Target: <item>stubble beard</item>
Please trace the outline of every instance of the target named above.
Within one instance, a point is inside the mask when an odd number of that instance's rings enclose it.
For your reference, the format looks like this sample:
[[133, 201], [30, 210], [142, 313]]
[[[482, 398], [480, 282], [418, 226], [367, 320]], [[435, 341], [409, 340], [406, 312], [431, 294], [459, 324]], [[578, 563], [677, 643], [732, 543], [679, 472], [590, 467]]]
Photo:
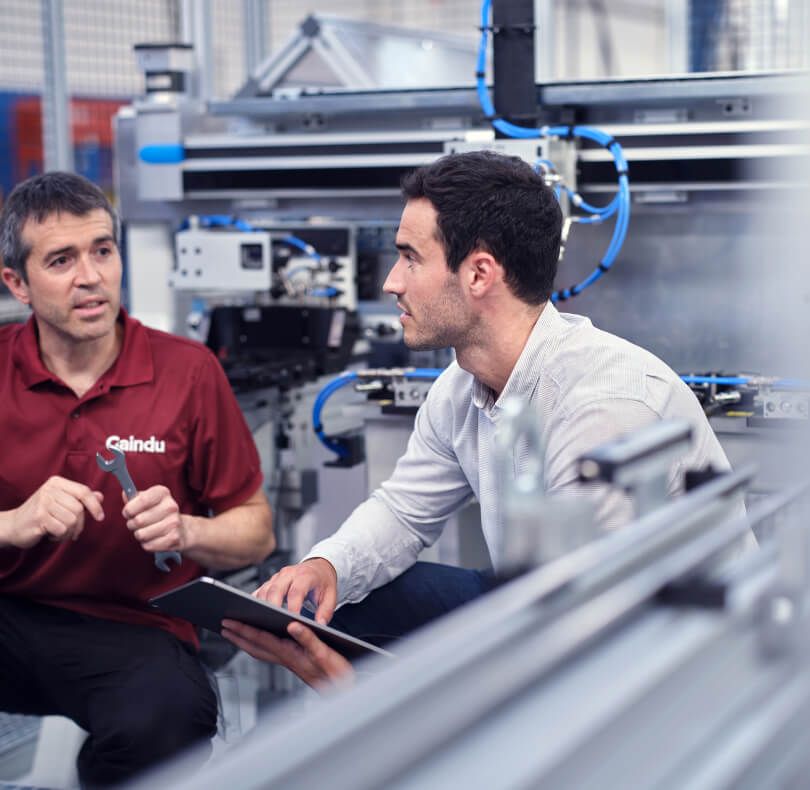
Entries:
[[[409, 338], [406, 327], [403, 337], [406, 346], [412, 351], [429, 351], [438, 350], [450, 347], [456, 348], [465, 344], [468, 340], [473, 330], [468, 317], [466, 306], [460, 296], [456, 292], [444, 293], [433, 305], [421, 312], [430, 316], [430, 333], [414, 331]], [[418, 325], [414, 325], [410, 329], [418, 330]], [[412, 314], [412, 321], [416, 321]]]
[[37, 317], [38, 324], [45, 324], [47, 330], [62, 341], [74, 344], [101, 340], [115, 331], [118, 310], [114, 309], [111, 299], [105, 297], [110, 311], [110, 315], [101, 316], [95, 320], [83, 321], [74, 316], [70, 307], [64, 311], [52, 309], [38, 309], [32, 302], [32, 307]]

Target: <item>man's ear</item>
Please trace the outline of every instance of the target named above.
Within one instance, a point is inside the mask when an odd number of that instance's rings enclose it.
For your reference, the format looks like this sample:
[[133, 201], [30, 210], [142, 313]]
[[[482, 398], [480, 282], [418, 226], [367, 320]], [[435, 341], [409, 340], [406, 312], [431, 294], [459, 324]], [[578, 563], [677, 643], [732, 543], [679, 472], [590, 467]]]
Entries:
[[30, 297], [27, 285], [19, 273], [5, 265], [0, 274], [4, 283], [11, 293], [17, 300], [26, 305], [30, 305]]
[[490, 253], [478, 250], [472, 252], [462, 264], [466, 271], [467, 283], [472, 296], [481, 297], [488, 293], [498, 280], [502, 278], [502, 267]]

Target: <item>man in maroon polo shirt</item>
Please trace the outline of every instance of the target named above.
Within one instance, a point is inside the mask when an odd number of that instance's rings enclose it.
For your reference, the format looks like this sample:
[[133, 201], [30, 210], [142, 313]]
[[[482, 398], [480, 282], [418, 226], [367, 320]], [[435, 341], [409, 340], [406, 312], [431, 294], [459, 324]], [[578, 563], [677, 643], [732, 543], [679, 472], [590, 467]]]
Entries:
[[[3, 283], [33, 314], [27, 323], [0, 328], [0, 567], [0, 709], [12, 712], [68, 715], [89, 733], [77, 761], [83, 787], [109, 786], [191, 744], [209, 738], [216, 730], [216, 699], [197, 656], [196, 634], [191, 626], [148, 607], [148, 598], [200, 576], [204, 568], [231, 569], [262, 560], [275, 547], [270, 510], [262, 491], [260, 463], [252, 437], [216, 358], [201, 344], [144, 327], [120, 306], [121, 265], [118, 216], [101, 190], [76, 174], [52, 172], [23, 181], [10, 195], [0, 216], [0, 249]], [[125, 450], [128, 469], [139, 493], [126, 502], [116, 478], [97, 467], [96, 451], [110, 458], [112, 446]], [[182, 563], [163, 573], [154, 564], [154, 551], [180, 551]]]

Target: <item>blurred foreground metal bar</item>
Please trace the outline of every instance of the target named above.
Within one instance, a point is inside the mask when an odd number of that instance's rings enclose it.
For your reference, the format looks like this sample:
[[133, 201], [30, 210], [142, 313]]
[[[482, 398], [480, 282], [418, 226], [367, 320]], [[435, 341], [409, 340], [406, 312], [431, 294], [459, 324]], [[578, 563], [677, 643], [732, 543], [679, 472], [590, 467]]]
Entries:
[[[781, 540], [792, 545], [792, 555], [807, 550], [806, 485], [763, 500], [741, 517], [734, 496], [754, 472], [746, 468], [706, 483], [619, 531], [508, 583], [484, 598], [401, 643], [398, 660], [384, 667], [373, 662], [355, 687], [301, 715], [298, 707], [283, 705], [232, 751], [191, 778], [171, 782], [175, 787], [308, 788], [327, 781], [331, 788], [421, 787], [664, 788], [756, 788], [788, 785], [808, 767], [800, 743], [810, 719], [810, 674], [806, 576], [785, 580]], [[714, 580], [726, 589], [723, 606], [667, 604], [661, 590], [683, 578]], [[753, 525], [780, 517], [780, 543], [719, 563]]]

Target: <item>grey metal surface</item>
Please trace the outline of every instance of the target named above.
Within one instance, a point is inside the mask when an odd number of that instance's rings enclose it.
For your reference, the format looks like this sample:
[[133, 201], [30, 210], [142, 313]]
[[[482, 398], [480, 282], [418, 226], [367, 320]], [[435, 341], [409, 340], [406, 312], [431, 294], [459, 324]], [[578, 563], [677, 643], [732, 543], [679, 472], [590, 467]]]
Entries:
[[543, 105], [579, 105], [596, 106], [604, 104], [613, 104], [621, 108], [631, 106], [635, 103], [651, 102], [662, 106], [675, 100], [692, 102], [710, 99], [761, 96], [770, 96], [775, 100], [784, 95], [799, 96], [807, 73], [797, 70], [766, 72], [733, 72], [705, 74], [688, 74], [659, 77], [593, 80], [573, 83], [548, 84], [541, 87], [540, 100]]
[[[803, 247], [801, 235], [804, 208], [787, 196], [761, 193], [748, 200], [737, 194], [726, 200], [694, 198], [686, 205], [634, 205], [627, 239], [610, 272], [574, 300], [557, 306], [561, 309], [588, 316], [596, 326], [622, 336], [658, 355], [679, 373], [744, 372], [799, 378], [803, 372], [783, 369], [778, 352], [792, 332], [794, 317], [807, 312], [810, 285], [796, 268]], [[557, 280], [558, 286], [567, 286], [591, 270], [608, 243], [611, 227], [577, 229], [571, 234]]]
[[245, 53], [245, 64], [248, 75], [252, 75], [261, 63], [268, 48], [266, 41], [266, 25], [265, 0], [243, 0], [243, 29]]
[[45, 77], [42, 90], [43, 136], [44, 166], [46, 170], [73, 170], [73, 152], [66, 80], [65, 43], [62, 0], [42, 0], [41, 7], [42, 33], [42, 53]]
[[194, 94], [204, 101], [215, 97], [215, 82], [214, 69], [216, 65], [216, 59], [214, 55], [211, 4], [210, 0], [181, 0], [180, 6], [181, 26], [181, 32], [184, 42], [191, 42], [195, 50], [195, 60], [197, 67], [194, 79]]
[[[796, 619], [780, 624], [770, 618], [768, 603], [778, 596], [780, 580], [774, 551], [744, 556], [725, 566], [726, 598], [720, 607], [658, 604], [655, 593], [668, 582], [694, 573], [748, 530], [749, 520], [724, 516], [723, 493], [746, 477], [742, 475], [708, 484], [614, 534], [512, 582], [406, 641], [392, 666], [368, 665], [375, 672], [347, 692], [293, 721], [283, 706], [224, 762], [194, 778], [195, 788], [215, 787], [228, 778], [245, 788], [308, 788], [327, 780], [334, 788], [405, 788], [459, 786], [474, 788], [694, 788], [771, 787], [777, 778], [794, 778], [807, 768], [807, 757], [796, 750], [810, 714], [810, 641], [806, 636], [807, 609], [796, 609]], [[803, 488], [759, 506], [750, 516], [751, 523], [769, 519], [803, 497]], [[792, 523], [802, 531], [802, 545], [808, 546], [804, 519]], [[796, 594], [807, 597], [806, 576]]]
[[[453, 86], [473, 83], [476, 58], [476, 43], [473, 39], [429, 30], [406, 29], [319, 13], [309, 15], [278, 53], [270, 57], [255, 70], [249, 84], [239, 94], [269, 95], [273, 92], [300, 88], [339, 87], [359, 89]], [[407, 62], [408, 68], [401, 68], [402, 62]]]

